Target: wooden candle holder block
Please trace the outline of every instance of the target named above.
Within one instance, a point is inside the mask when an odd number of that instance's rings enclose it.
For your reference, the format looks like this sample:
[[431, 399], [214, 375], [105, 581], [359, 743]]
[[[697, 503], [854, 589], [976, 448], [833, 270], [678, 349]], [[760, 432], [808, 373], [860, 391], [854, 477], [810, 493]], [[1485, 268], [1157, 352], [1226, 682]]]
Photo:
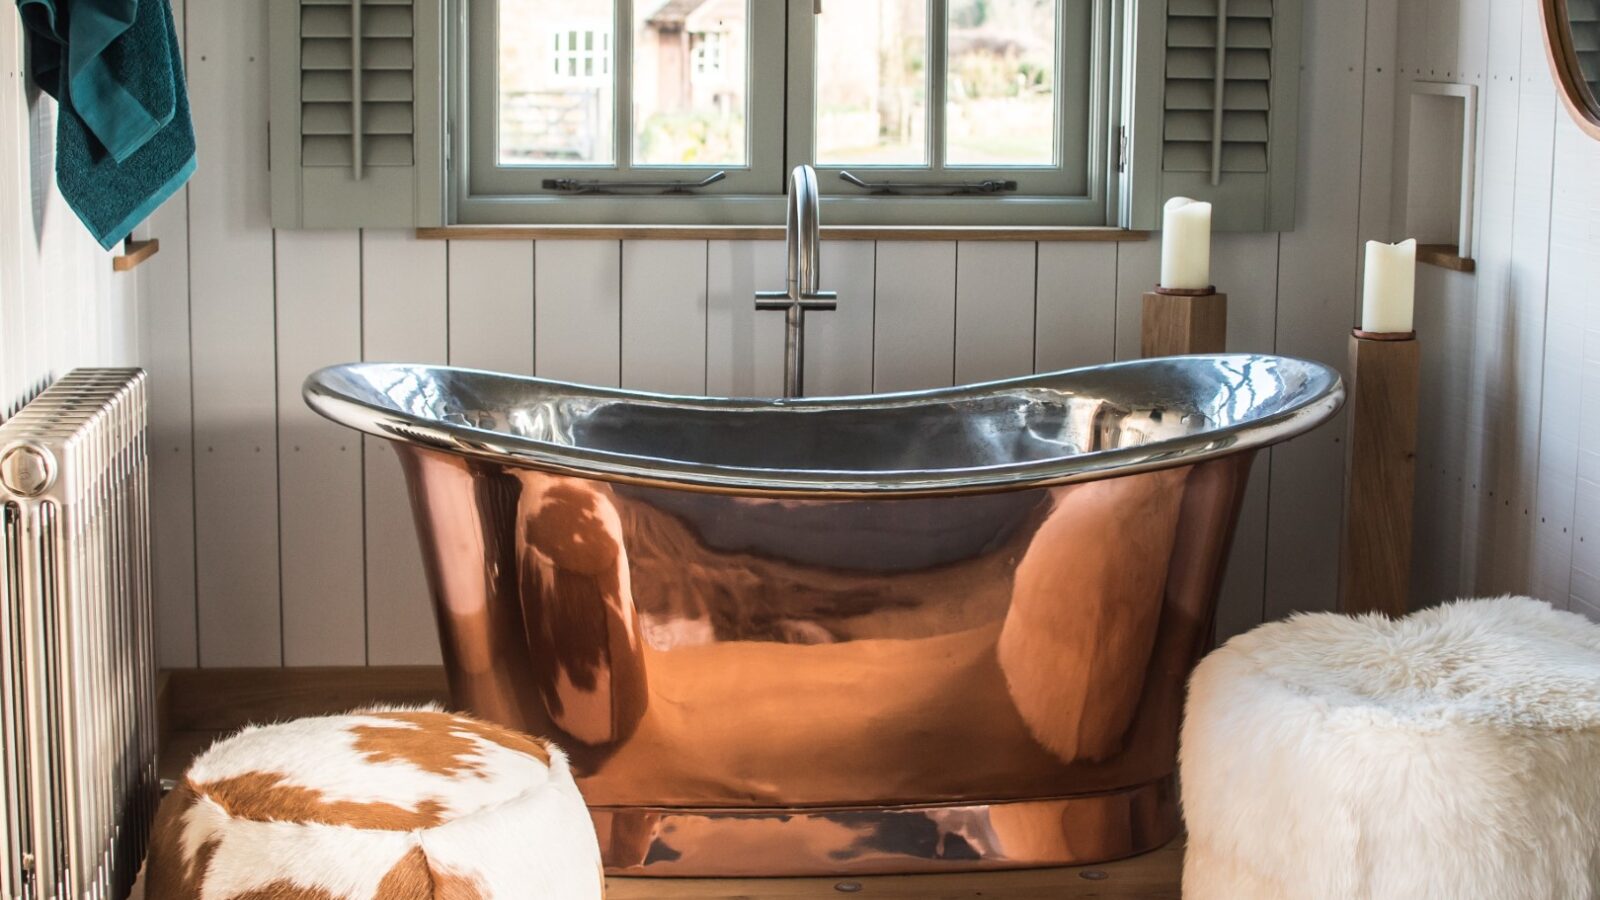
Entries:
[[1357, 330], [1350, 337], [1346, 503], [1341, 557], [1340, 610], [1351, 614], [1379, 612], [1394, 618], [1409, 612], [1414, 509], [1415, 464], [1420, 376], [1420, 345], [1413, 334], [1370, 334]]
[[1227, 295], [1219, 293], [1213, 287], [1196, 290], [1159, 288], [1143, 295], [1141, 339], [1141, 355], [1146, 358], [1225, 352], [1227, 325]]

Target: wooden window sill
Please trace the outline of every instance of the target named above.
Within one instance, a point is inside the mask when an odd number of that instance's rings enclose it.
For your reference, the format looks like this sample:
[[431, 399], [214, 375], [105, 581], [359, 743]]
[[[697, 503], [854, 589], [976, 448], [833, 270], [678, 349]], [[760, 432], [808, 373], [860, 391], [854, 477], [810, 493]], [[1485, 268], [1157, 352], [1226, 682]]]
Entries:
[[[416, 237], [430, 240], [521, 240], [564, 239], [629, 240], [668, 239], [691, 240], [782, 240], [786, 235], [782, 226], [542, 225], [453, 225], [416, 229]], [[995, 226], [991, 227], [926, 226], [822, 226], [821, 237], [826, 240], [909, 241], [990, 241], [1101, 242], [1145, 241], [1150, 232], [1104, 227]]]
[[1453, 245], [1430, 244], [1428, 245], [1419, 245], [1417, 249], [1417, 262], [1467, 274], [1475, 272], [1475, 259], [1459, 255], [1459, 248]]
[[113, 269], [116, 273], [130, 271], [159, 252], [159, 240], [153, 238], [148, 240], [128, 240], [124, 242], [123, 253], [112, 258]]

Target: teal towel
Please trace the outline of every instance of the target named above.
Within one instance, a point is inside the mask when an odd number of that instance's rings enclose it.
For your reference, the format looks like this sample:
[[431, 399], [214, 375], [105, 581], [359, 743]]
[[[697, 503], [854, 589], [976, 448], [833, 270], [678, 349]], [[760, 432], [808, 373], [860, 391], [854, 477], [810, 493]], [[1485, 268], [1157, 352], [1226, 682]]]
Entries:
[[188, 105], [180, 48], [168, 0], [16, 0], [30, 39], [30, 71], [37, 84], [58, 101], [56, 164], [58, 185], [65, 200], [103, 247], [111, 248], [185, 183], [196, 168], [195, 141]]

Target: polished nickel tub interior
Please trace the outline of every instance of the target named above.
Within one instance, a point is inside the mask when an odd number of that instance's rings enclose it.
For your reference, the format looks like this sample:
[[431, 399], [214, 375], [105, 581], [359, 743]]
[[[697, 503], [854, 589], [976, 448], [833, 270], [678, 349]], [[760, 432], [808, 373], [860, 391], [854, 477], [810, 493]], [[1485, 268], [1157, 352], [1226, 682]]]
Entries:
[[1179, 827], [1172, 782], [1184, 680], [1208, 642], [1217, 588], [1253, 452], [1324, 422], [1343, 400], [1338, 375], [1320, 364], [1269, 356], [1225, 355], [1134, 362], [947, 390], [870, 397], [775, 400], [668, 397], [442, 367], [358, 363], [321, 370], [306, 382], [307, 402], [333, 420], [395, 441], [408, 478], [455, 702], [478, 714], [556, 739], [572, 756], [613, 872], [668, 875], [775, 875], [957, 870], [1087, 862], [1137, 853], [1170, 839]]

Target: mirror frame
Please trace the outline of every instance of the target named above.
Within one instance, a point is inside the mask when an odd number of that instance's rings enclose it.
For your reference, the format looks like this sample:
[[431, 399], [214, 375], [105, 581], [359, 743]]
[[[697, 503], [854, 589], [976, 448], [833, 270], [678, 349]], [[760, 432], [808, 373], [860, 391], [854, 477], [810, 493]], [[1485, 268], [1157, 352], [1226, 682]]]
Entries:
[[1567, 11], [1567, 0], [1538, 0], [1544, 32], [1544, 44], [1554, 79], [1563, 102], [1571, 116], [1590, 137], [1600, 140], [1600, 111], [1590, 107], [1583, 99], [1587, 91], [1573, 46]]

